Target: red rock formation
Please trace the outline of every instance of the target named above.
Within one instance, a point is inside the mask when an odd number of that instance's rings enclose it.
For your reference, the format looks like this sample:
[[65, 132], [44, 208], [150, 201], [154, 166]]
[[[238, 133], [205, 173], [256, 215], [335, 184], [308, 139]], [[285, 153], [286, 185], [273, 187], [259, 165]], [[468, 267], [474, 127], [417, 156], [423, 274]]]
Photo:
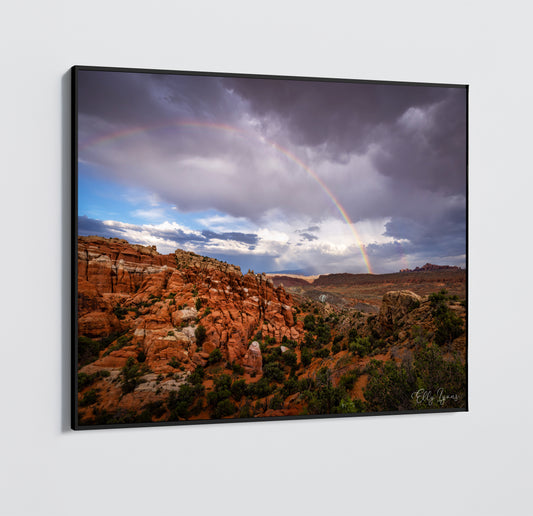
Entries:
[[[279, 344], [284, 337], [296, 340], [301, 338], [302, 326], [295, 324], [291, 298], [282, 287], [274, 288], [273, 282], [264, 275], [247, 274], [243, 276], [236, 266], [180, 250], [170, 255], [159, 255], [154, 248], [128, 244], [123, 240], [94, 237], [80, 237], [78, 243], [78, 318], [79, 334], [92, 338], [107, 337], [114, 333], [124, 333], [131, 338], [132, 347], [129, 351], [114, 344], [94, 363], [92, 367], [107, 367], [111, 359], [122, 365], [140, 350], [146, 355], [146, 363], [154, 373], [169, 374], [175, 369], [167, 363], [174, 360], [187, 370], [192, 370], [198, 364], [204, 364], [209, 353], [218, 347], [228, 362], [244, 363], [247, 353], [251, 361], [248, 345], [253, 335], [261, 330], [264, 336], [273, 337]], [[196, 341], [200, 325], [206, 332], [201, 344]], [[260, 370], [260, 365], [249, 363], [250, 370]]]
[[415, 267], [415, 269], [402, 269], [399, 271], [400, 273], [411, 272], [416, 272], [439, 271], [461, 271], [462, 269], [456, 266], [442, 265], [436, 265], [428, 263], [421, 267]]
[[[155, 248], [132, 245], [123, 240], [81, 236], [78, 241], [78, 298], [79, 420], [85, 424], [102, 424], [230, 417], [267, 417], [319, 412], [319, 384], [313, 384], [313, 393], [290, 390], [303, 388], [293, 378], [315, 380], [327, 369], [334, 387], [340, 385], [343, 375], [353, 371], [358, 374], [373, 360], [400, 360], [412, 347], [409, 329], [416, 325], [429, 339], [436, 332], [430, 301], [407, 291], [390, 292], [385, 295], [378, 317], [363, 315], [354, 309], [330, 314], [328, 305], [315, 309], [317, 334], [303, 328], [308, 308], [300, 304], [297, 315], [290, 295], [265, 275], [243, 274], [236, 266], [180, 250], [166, 256], [158, 254]], [[373, 282], [379, 286], [385, 279], [372, 275], [331, 275], [321, 277], [323, 282], [334, 285], [339, 281]], [[364, 339], [370, 336], [377, 347], [366, 354], [353, 346], [353, 338]], [[361, 401], [367, 376], [363, 374], [350, 389]], [[318, 342], [318, 326], [332, 333], [318, 348], [305, 342]], [[463, 334], [452, 343], [450, 351], [463, 352], [466, 340]], [[450, 309], [465, 319], [465, 308], [460, 302], [450, 301]], [[182, 393], [189, 400], [180, 404], [178, 398]], [[289, 350], [296, 355], [297, 363], [293, 363]], [[218, 394], [217, 383], [226, 382]], [[309, 396], [318, 396], [311, 405]], [[304, 366], [303, 351], [308, 357]]]

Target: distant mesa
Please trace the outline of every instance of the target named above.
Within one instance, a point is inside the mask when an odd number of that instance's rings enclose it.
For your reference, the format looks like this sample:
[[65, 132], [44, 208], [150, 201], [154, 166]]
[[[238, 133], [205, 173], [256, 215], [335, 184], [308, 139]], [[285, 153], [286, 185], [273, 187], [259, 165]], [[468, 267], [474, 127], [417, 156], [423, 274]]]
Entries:
[[419, 272], [438, 271], [449, 270], [458, 271], [462, 270], [461, 268], [456, 266], [442, 265], [436, 265], [427, 263], [421, 267], [417, 267], [413, 269], [406, 268], [399, 271], [400, 273], [413, 272]]

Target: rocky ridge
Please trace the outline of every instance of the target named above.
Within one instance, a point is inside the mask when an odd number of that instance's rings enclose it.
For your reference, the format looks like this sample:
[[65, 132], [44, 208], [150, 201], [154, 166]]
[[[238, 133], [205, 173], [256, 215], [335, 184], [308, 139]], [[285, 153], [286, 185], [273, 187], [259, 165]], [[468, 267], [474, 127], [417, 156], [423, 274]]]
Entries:
[[[312, 413], [354, 412], [365, 410], [367, 384], [377, 361], [402, 364], [411, 361], [422, 344], [441, 338], [441, 355], [450, 359], [458, 352], [465, 360], [466, 338], [464, 334], [465, 306], [454, 296], [420, 296], [407, 290], [390, 291], [385, 294], [376, 315], [308, 299], [296, 303], [281, 285], [276, 288], [271, 278], [251, 272], [243, 275], [239, 267], [181, 250], [162, 256], [154, 248], [132, 245], [123, 240], [81, 236], [78, 241], [78, 359], [79, 411], [80, 421], [87, 424], [103, 424], [231, 417], [263, 417]], [[442, 321], [455, 324], [455, 328], [442, 330]], [[374, 399], [369, 393], [368, 410], [375, 410]], [[436, 319], [437, 312], [444, 317], [441, 322]]]
[[[205, 365], [209, 353], [217, 348], [229, 362], [244, 363], [245, 355], [250, 355], [247, 343], [258, 331], [280, 343], [284, 337], [296, 340], [300, 338], [302, 327], [294, 322], [292, 300], [282, 287], [274, 288], [273, 283], [263, 275], [248, 274], [242, 275], [239, 267], [181, 250], [166, 256], [160, 255], [152, 248], [131, 245], [124, 241], [94, 237], [80, 237], [78, 243], [78, 334], [91, 338], [103, 338], [114, 332], [128, 335], [129, 345], [109, 352], [93, 363], [91, 367], [122, 367], [128, 358], [141, 349], [151, 370], [157, 373], [169, 373], [172, 368], [168, 364], [173, 358], [190, 371], [198, 364]], [[196, 341], [200, 325], [205, 331], [201, 344]], [[249, 367], [252, 362], [248, 360], [245, 364]]]

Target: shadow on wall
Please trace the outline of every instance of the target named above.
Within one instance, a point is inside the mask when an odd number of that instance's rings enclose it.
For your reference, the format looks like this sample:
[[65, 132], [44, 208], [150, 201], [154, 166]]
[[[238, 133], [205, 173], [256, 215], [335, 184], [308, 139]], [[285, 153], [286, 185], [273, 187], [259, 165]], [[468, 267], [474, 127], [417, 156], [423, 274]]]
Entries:
[[61, 305], [61, 344], [60, 348], [61, 374], [61, 432], [71, 432], [71, 360], [72, 354], [71, 343], [72, 327], [72, 286], [71, 269], [72, 217], [72, 212], [74, 196], [72, 175], [71, 152], [71, 73], [69, 69], [61, 78], [61, 99], [62, 119], [61, 138], [61, 183], [62, 187], [61, 196], [61, 218], [62, 222], [61, 233], [61, 268], [62, 272], [61, 283]]

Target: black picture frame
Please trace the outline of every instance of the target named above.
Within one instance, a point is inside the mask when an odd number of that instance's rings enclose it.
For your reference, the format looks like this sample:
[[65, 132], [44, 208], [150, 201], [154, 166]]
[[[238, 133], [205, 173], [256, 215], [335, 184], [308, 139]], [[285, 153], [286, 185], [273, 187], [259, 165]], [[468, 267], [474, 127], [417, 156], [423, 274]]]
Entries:
[[[183, 71], [131, 68], [88, 66], [72, 66], [71, 71], [71, 127], [72, 193], [71, 235], [72, 239], [72, 280], [71, 301], [72, 307], [71, 400], [71, 427], [75, 430], [142, 427], [172, 426], [186, 424], [226, 423], [245, 422], [299, 420], [309, 420], [320, 418], [350, 417], [384, 415], [431, 413], [468, 412], [468, 210], [468, 85], [422, 82], [363, 80], [339, 78], [305, 77], [193, 71]], [[313, 83], [360, 85], [380, 85], [390, 87], [413, 87], [462, 90], [464, 94], [465, 123], [464, 188], [465, 195], [464, 214], [464, 246], [465, 251], [464, 276], [464, 324], [463, 329], [464, 341], [464, 369], [465, 387], [462, 393], [464, 403], [459, 407], [438, 406], [413, 410], [386, 410], [345, 413], [310, 414], [249, 417], [227, 417], [212, 419], [181, 419], [169, 421], [129, 421], [117, 423], [80, 423], [80, 406], [78, 376], [79, 364], [78, 245], [79, 230], [78, 226], [79, 164], [79, 100], [79, 89], [80, 73], [103, 72], [117, 74], [159, 75], [171, 77], [176, 76], [243, 79], [260, 79], [270, 81], [289, 81], [296, 84]]]

